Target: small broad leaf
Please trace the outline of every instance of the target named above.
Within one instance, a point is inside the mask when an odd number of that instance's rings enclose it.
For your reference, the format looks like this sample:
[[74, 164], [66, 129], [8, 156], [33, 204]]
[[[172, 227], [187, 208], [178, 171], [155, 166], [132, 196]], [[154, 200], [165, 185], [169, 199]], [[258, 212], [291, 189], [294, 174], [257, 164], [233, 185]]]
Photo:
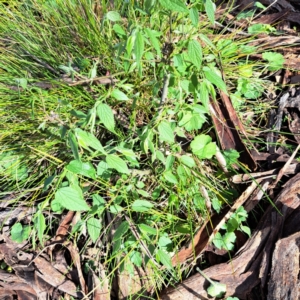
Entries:
[[282, 68], [285, 60], [284, 56], [282, 54], [273, 52], [266, 52], [262, 54], [262, 57], [263, 59], [268, 61], [269, 63], [269, 67], [268, 67], [270, 71], [276, 71]]
[[56, 193], [55, 194], [55, 200], [63, 207], [67, 208], [68, 210], [75, 211], [85, 211], [89, 210], [89, 207], [84, 200], [83, 197], [79, 191], [71, 187], [65, 187], [58, 189]]
[[28, 239], [29, 235], [31, 229], [30, 226], [22, 226], [22, 224], [21, 223], [17, 223], [13, 225], [11, 229], [11, 239], [16, 242], [19, 243], [23, 242], [24, 240]]
[[165, 121], [164, 121], [159, 124], [158, 129], [160, 135], [159, 136], [160, 140], [163, 141], [170, 143], [174, 143], [174, 134], [172, 129], [170, 125], [170, 124]]
[[180, 0], [159, 0], [159, 2], [162, 6], [163, 8], [176, 12], [188, 12], [188, 10], [184, 2]]
[[206, 79], [219, 88], [223, 91], [227, 93], [227, 90], [226, 85], [222, 78], [208, 67], [203, 67], [203, 69]]
[[106, 156], [106, 161], [109, 167], [110, 168], [114, 169], [121, 173], [128, 174], [130, 173], [126, 163], [124, 160], [117, 156], [112, 154], [110, 154]]
[[241, 224], [240, 229], [244, 232], [250, 237], [251, 235], [251, 231], [249, 227], [242, 225]]
[[197, 8], [196, 7], [192, 7], [189, 11], [189, 16], [193, 25], [193, 26], [197, 27], [199, 22], [199, 13]]
[[76, 160], [74, 160], [70, 162], [66, 167], [67, 170], [76, 174], [80, 174], [87, 177], [94, 179], [97, 177], [95, 177], [96, 171], [93, 166], [90, 162], [83, 162]]
[[135, 200], [132, 204], [132, 210], [139, 212], [145, 212], [149, 210], [153, 207], [153, 204], [150, 202], [146, 200]]
[[211, 141], [211, 137], [207, 135], [202, 134], [200, 135], [195, 137], [191, 144], [191, 146], [192, 152], [200, 158], [203, 159], [208, 159], [212, 158], [212, 156], [216, 154], [216, 144], [212, 142]]
[[157, 235], [158, 233], [156, 229], [149, 226], [145, 224], [142, 224], [138, 225], [138, 227], [141, 231], [150, 235]]
[[145, 32], [149, 38], [152, 45], [156, 51], [158, 56], [161, 57], [161, 48], [159, 40], [156, 36], [157, 35], [161, 35], [156, 31], [152, 30], [148, 28], [147, 29], [146, 27]]
[[109, 13], [108, 11], [106, 15], [107, 19], [109, 19], [111, 21], [116, 22], [122, 20], [120, 14], [116, 11], [109, 11]]
[[122, 92], [122, 91], [118, 89], [114, 89], [111, 94], [111, 96], [117, 100], [124, 101], [130, 100], [129, 99], [126, 94]]
[[136, 35], [135, 43], [134, 48], [134, 52], [137, 64], [140, 64], [140, 61], [144, 52], [144, 38], [141, 32], [139, 30]]
[[27, 85], [27, 79], [25, 78], [19, 78], [17, 79], [16, 80], [17, 84], [23, 88], [24, 89], [26, 89]]
[[214, 281], [214, 283], [210, 285], [207, 289], [207, 292], [211, 297], [222, 298], [226, 292], [226, 284], [224, 284], [217, 282]]
[[195, 166], [195, 162], [193, 158], [191, 157], [186, 155], [182, 155], [180, 158], [180, 161], [187, 166], [191, 168], [193, 168]]
[[84, 148], [87, 149], [90, 147], [103, 153], [103, 154], [107, 154], [106, 153], [103, 147], [100, 142], [92, 133], [81, 130], [83, 129], [77, 128], [76, 127], [75, 131], [79, 145]]
[[118, 240], [128, 231], [129, 227], [129, 225], [127, 221], [123, 221], [118, 227], [114, 234], [113, 238], [113, 242]]
[[198, 68], [196, 69], [200, 69], [202, 62], [202, 50], [201, 46], [199, 42], [195, 40], [190, 40], [188, 44], [188, 54], [189, 58], [193, 64], [194, 65]]
[[87, 229], [90, 236], [94, 244], [100, 235], [101, 230], [102, 226], [101, 225], [100, 220], [93, 217], [92, 217], [87, 220]]
[[118, 214], [119, 212], [123, 211], [123, 207], [119, 206], [121, 205], [116, 204], [112, 204], [110, 207], [110, 212], [114, 214]]
[[129, 256], [132, 263], [137, 266], [140, 267], [141, 267], [143, 260], [140, 252], [136, 251], [131, 251], [133, 252], [130, 252]]
[[170, 256], [167, 253], [160, 249], [159, 248], [156, 255], [156, 259], [162, 263], [167, 269], [172, 269], [172, 264]]
[[214, 25], [215, 21], [215, 15], [216, 5], [211, 1], [213, 0], [205, 0], [205, 10], [208, 17], [211, 23]]
[[113, 132], [115, 131], [114, 126], [115, 128], [115, 124], [114, 115], [112, 110], [107, 104], [103, 103], [100, 103], [97, 107], [97, 113], [99, 118], [104, 125], [109, 131]]
[[164, 174], [163, 175], [165, 179], [169, 182], [174, 184], [178, 184], [178, 182], [177, 178], [171, 171], [170, 169], [169, 171], [164, 172]]

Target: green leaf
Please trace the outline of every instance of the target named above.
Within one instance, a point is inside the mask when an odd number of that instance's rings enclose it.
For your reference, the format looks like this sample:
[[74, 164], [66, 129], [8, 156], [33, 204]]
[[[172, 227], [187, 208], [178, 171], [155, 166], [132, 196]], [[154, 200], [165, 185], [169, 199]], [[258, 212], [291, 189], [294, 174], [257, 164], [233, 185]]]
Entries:
[[202, 50], [201, 46], [199, 42], [195, 40], [190, 40], [188, 44], [188, 54], [189, 58], [191, 61], [197, 68], [199, 70], [201, 66], [202, 62]]
[[172, 167], [175, 161], [175, 157], [173, 155], [169, 155], [166, 160], [165, 167], [166, 170], [170, 170]]
[[128, 231], [129, 227], [129, 225], [127, 221], [123, 221], [118, 227], [114, 234], [113, 238], [113, 242], [118, 240]]
[[217, 74], [209, 68], [207, 67], [203, 67], [203, 69], [206, 79], [219, 88], [223, 91], [227, 93], [227, 90], [226, 85], [222, 78]]
[[193, 158], [189, 156], [185, 155], [183, 155], [179, 158], [182, 163], [191, 168], [193, 168], [195, 166], [195, 162]]
[[132, 204], [131, 208], [132, 208], [133, 211], [140, 212], [145, 212], [149, 210], [153, 207], [153, 204], [150, 202], [146, 200], [135, 200]]
[[94, 244], [100, 235], [101, 230], [102, 226], [101, 225], [100, 220], [93, 217], [92, 217], [87, 220], [87, 229], [90, 236]]
[[114, 115], [112, 110], [107, 104], [101, 103], [97, 106], [97, 113], [99, 118], [104, 125], [109, 131], [114, 132], [115, 132], [115, 124]]
[[90, 162], [83, 162], [76, 160], [72, 160], [66, 167], [66, 169], [71, 172], [76, 174], [80, 174], [87, 177], [94, 179], [96, 178], [96, 171], [93, 166]]
[[159, 40], [156, 36], [160, 36], [160, 33], [156, 31], [152, 30], [146, 27], [145, 32], [149, 38], [152, 45], [156, 51], [157, 54], [160, 58], [161, 56], [161, 48]]
[[150, 235], [157, 235], [158, 231], [157, 233], [157, 230], [145, 224], [139, 224], [138, 227], [141, 231]]
[[68, 139], [70, 147], [74, 157], [76, 160], [80, 160], [80, 158], [78, 148], [78, 143], [77, 143], [75, 135], [70, 131], [69, 131], [68, 135]]
[[126, 94], [122, 92], [122, 91], [118, 89], [114, 89], [111, 94], [111, 96], [117, 100], [124, 101], [130, 100], [129, 99]]
[[132, 263], [139, 267], [141, 267], [143, 260], [140, 252], [136, 251], [131, 251], [133, 252], [130, 252], [129, 256]]
[[239, 156], [239, 152], [238, 152], [234, 149], [231, 149], [223, 151], [223, 155], [225, 159], [227, 164], [230, 166], [232, 166], [234, 164], [238, 163], [238, 159], [240, 155]]
[[178, 184], [178, 181], [176, 176], [169, 170], [170, 171], [163, 172], [165, 173], [163, 175], [165, 179], [169, 182], [174, 184]]
[[119, 212], [123, 211], [123, 207], [119, 206], [121, 205], [116, 204], [112, 204], [110, 207], [110, 212], [114, 214], [118, 214]]
[[97, 169], [97, 175], [101, 176], [106, 172], [109, 170], [109, 166], [108, 165], [105, 161], [102, 161], [98, 164]]
[[111, 21], [115, 22], [120, 21], [122, 20], [120, 14], [116, 11], [109, 11], [108, 13], [107, 11], [106, 18], [109, 19]]
[[199, 97], [200, 95], [199, 99], [207, 111], [209, 111], [209, 91], [207, 87], [206, 82], [201, 82], [200, 84], [199, 93]]
[[194, 27], [197, 27], [199, 23], [199, 13], [197, 8], [196, 7], [192, 7], [189, 11], [189, 16]]
[[242, 225], [241, 224], [240, 229], [244, 232], [250, 237], [251, 235], [251, 231], [249, 227]]
[[27, 79], [25, 78], [17, 78], [19, 79], [15, 79], [15, 80], [19, 86], [20, 86], [24, 89], [26, 89], [27, 85]]
[[184, 111], [183, 114], [183, 116], [178, 125], [182, 127], [182, 126], [189, 132], [193, 130], [197, 130], [201, 129], [202, 126], [206, 120], [206, 119], [203, 114], [195, 113], [197, 112], [188, 111]]
[[222, 298], [223, 296], [226, 292], [226, 284], [223, 284], [218, 282], [214, 282], [214, 283], [210, 285], [207, 289], [207, 292], [211, 297]]
[[137, 64], [140, 64], [140, 61], [142, 57], [144, 50], [144, 38], [141, 32], [139, 30], [136, 35], [136, 37], [134, 47], [134, 52]]
[[158, 129], [160, 135], [159, 136], [160, 140], [163, 141], [167, 142], [171, 144], [174, 143], [174, 134], [172, 129], [170, 125], [170, 124], [165, 121], [164, 121], [159, 124]]
[[276, 71], [282, 68], [285, 60], [284, 56], [280, 53], [270, 52], [266, 52], [262, 54], [262, 57], [263, 59], [268, 61], [269, 63], [269, 67], [268, 67], [270, 71]]
[[44, 217], [42, 212], [41, 211], [37, 211], [36, 215], [35, 213], [34, 224], [36, 229], [38, 233], [38, 237], [42, 245], [43, 245], [44, 232], [46, 228], [45, 217]]
[[211, 137], [207, 135], [202, 134], [200, 135], [195, 137], [193, 141], [191, 142], [191, 146], [192, 152], [200, 158], [203, 159], [208, 159], [212, 158], [212, 156], [216, 154], [216, 144], [212, 142], [211, 141]]
[[106, 156], [106, 161], [109, 167], [116, 170], [121, 173], [127, 174], [131, 173], [130, 172], [125, 161], [119, 157], [115, 155], [111, 154], [110, 154]]
[[156, 259], [162, 263], [167, 269], [171, 269], [173, 268], [172, 265], [171, 259], [169, 255], [170, 254], [168, 254], [162, 250], [160, 249], [159, 248], [156, 255]]
[[22, 224], [21, 223], [17, 223], [13, 225], [11, 229], [11, 239], [16, 242], [18, 243], [22, 243], [24, 241], [28, 239], [29, 235], [29, 234], [31, 230], [30, 226], [22, 226]]
[[205, 10], [207, 15], [209, 19], [212, 24], [213, 26], [215, 22], [215, 15], [216, 5], [211, 1], [213, 0], [205, 0]]
[[162, 6], [163, 8], [176, 12], [188, 12], [188, 10], [185, 4], [185, 3], [180, 0], [159, 0], [159, 2]]
[[103, 147], [100, 142], [93, 134], [82, 130], [83, 129], [77, 128], [76, 127], [75, 132], [79, 145], [84, 148], [87, 149], [90, 147], [101, 152], [101, 153], [106, 154], [106, 153]]
[[63, 207], [69, 210], [74, 211], [85, 211], [89, 210], [89, 207], [84, 200], [82, 194], [77, 190], [72, 187], [64, 187], [59, 189], [58, 189], [56, 193], [55, 194], [55, 200]]

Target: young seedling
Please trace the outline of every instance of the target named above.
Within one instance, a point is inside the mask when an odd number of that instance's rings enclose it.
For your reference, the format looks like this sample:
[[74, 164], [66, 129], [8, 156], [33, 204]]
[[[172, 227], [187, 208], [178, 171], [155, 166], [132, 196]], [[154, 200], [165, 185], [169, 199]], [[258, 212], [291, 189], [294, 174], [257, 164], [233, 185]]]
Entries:
[[197, 267], [196, 269], [205, 279], [211, 283], [212, 284], [208, 287], [207, 292], [211, 297], [222, 298], [226, 292], [226, 285], [212, 280], [203, 272]]

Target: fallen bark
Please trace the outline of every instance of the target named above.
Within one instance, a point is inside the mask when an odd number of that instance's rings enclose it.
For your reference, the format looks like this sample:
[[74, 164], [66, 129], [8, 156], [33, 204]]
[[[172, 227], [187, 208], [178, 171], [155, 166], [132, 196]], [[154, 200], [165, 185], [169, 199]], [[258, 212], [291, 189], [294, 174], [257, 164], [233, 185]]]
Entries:
[[[277, 241], [294, 233], [300, 231], [300, 224], [295, 220], [299, 219], [300, 203], [300, 174], [297, 174], [286, 183], [285, 187], [275, 200], [275, 208], [273, 204], [268, 208], [248, 242], [244, 245], [229, 262], [213, 266], [205, 270], [204, 273], [213, 280], [226, 284], [227, 288], [225, 297], [231, 296], [235, 296], [241, 299], [265, 299], [264, 295], [268, 293], [268, 285], [270, 270], [275, 268], [278, 261], [285, 259], [280, 252], [275, 251], [272, 262], [273, 251]], [[206, 290], [209, 284], [200, 274], [196, 274], [181, 283], [175, 288], [171, 287], [163, 291], [160, 296], [160, 299], [165, 300], [186, 299], [184, 300], [197, 299], [207, 299], [207, 294]], [[275, 280], [277, 285], [272, 289], [269, 290], [270, 295], [279, 292], [276, 290], [278, 286], [290, 284], [282, 281], [283, 277], [277, 276]], [[282, 299], [299, 299], [294, 298], [279, 298]], [[270, 296], [270, 299], [279, 299]], [[297, 278], [297, 284], [299, 284], [298, 276]], [[281, 256], [276, 258], [276, 254]]]

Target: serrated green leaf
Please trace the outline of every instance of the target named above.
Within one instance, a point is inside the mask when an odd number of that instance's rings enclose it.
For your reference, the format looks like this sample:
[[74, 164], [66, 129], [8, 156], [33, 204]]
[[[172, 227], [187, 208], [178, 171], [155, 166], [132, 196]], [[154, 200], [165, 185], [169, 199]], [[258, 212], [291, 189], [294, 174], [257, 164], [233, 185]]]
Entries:
[[94, 179], [96, 178], [96, 171], [92, 164], [89, 162], [83, 162], [76, 160], [72, 160], [66, 167], [66, 169], [71, 172], [76, 174], [80, 174], [87, 177]]
[[189, 16], [192, 23], [194, 27], [197, 27], [199, 23], [199, 13], [197, 8], [196, 7], [192, 7], [189, 11]]
[[156, 256], [157, 260], [161, 262], [167, 269], [171, 269], [173, 268], [172, 265], [171, 259], [170, 257], [167, 253], [160, 249], [158, 249]]
[[130, 172], [125, 161], [119, 157], [115, 155], [111, 154], [110, 154], [106, 156], [106, 161], [109, 167], [110, 168], [114, 169], [121, 173], [127, 174], [131, 173]]
[[29, 234], [31, 230], [30, 226], [22, 226], [22, 224], [20, 223], [16, 223], [12, 226], [11, 231], [11, 239], [16, 242], [18, 243], [22, 243], [24, 241], [28, 239], [29, 235]]
[[208, 18], [212, 24], [213, 26], [215, 22], [215, 15], [216, 5], [211, 1], [213, 0], [205, 0], [205, 10], [208, 17]]
[[123, 221], [118, 227], [115, 232], [113, 238], [113, 242], [118, 240], [128, 231], [129, 227], [129, 225], [127, 221]]
[[193, 141], [191, 142], [191, 146], [192, 152], [200, 158], [203, 159], [208, 159], [212, 158], [212, 156], [216, 154], [216, 144], [212, 142], [211, 141], [211, 137], [207, 135], [202, 134], [200, 135], [195, 137]]
[[159, 0], [159, 2], [162, 6], [163, 8], [176, 12], [188, 12], [188, 10], [185, 4], [185, 3], [180, 0]]
[[111, 21], [116, 22], [122, 20], [120, 14], [116, 11], [110, 11], [106, 13], [106, 18], [110, 20]]
[[191, 168], [193, 168], [195, 166], [195, 162], [193, 158], [191, 157], [186, 155], [182, 155], [180, 158], [180, 161], [187, 166]]
[[55, 200], [63, 207], [69, 210], [74, 211], [85, 211], [89, 210], [89, 206], [87, 205], [79, 191], [75, 189], [72, 187], [64, 187], [59, 189], [58, 189], [56, 193], [55, 194]]
[[193, 64], [194, 65], [198, 68], [196, 69], [200, 69], [202, 62], [202, 50], [201, 46], [199, 42], [195, 40], [190, 40], [188, 44], [188, 54], [189, 58]]
[[160, 140], [163, 141], [170, 143], [174, 143], [174, 134], [172, 129], [170, 125], [170, 124], [165, 121], [164, 121], [159, 124], [158, 129], [160, 135], [159, 136]]
[[217, 74], [209, 68], [207, 67], [203, 67], [203, 69], [206, 79], [219, 88], [223, 91], [227, 93], [227, 90], [226, 85], [222, 78]]
[[143, 260], [140, 252], [133, 250], [135, 251], [130, 252], [129, 257], [130, 257], [130, 261], [135, 265], [139, 267], [141, 267]]
[[124, 101], [130, 100], [129, 99], [126, 94], [121, 91], [118, 89], [114, 89], [111, 94], [111, 96], [117, 100]]
[[268, 67], [270, 71], [276, 71], [282, 68], [285, 60], [284, 56], [280, 53], [270, 52], [266, 52], [262, 54], [262, 57], [263, 59], [268, 61], [269, 63], [269, 67]]
[[100, 120], [109, 131], [114, 132], [115, 132], [115, 124], [114, 115], [112, 110], [108, 105], [104, 103], [100, 103], [97, 107], [97, 114]]
[[165, 171], [163, 175], [165, 179], [169, 182], [174, 184], [178, 184], [178, 181], [176, 176], [170, 171]]
[[144, 38], [141, 32], [139, 30], [136, 35], [136, 37], [134, 47], [134, 52], [137, 64], [140, 64], [140, 61], [143, 55], [144, 51]]
[[203, 114], [201, 114], [189, 111], [185, 111], [182, 118], [178, 124], [178, 125], [182, 127], [183, 126], [188, 132], [201, 129], [202, 126], [206, 120], [206, 119]]
[[100, 142], [92, 133], [81, 130], [83, 129], [77, 128], [76, 127], [75, 132], [79, 145], [85, 149], [89, 149], [89, 147], [90, 147], [101, 152], [101, 153], [106, 154], [106, 153], [103, 147]]
[[101, 230], [102, 226], [101, 225], [100, 220], [97, 219], [93, 217], [92, 217], [87, 220], [87, 229], [90, 236], [94, 244], [100, 235]]
[[133, 211], [141, 212], [145, 212], [149, 210], [153, 207], [153, 204], [150, 202], [146, 200], [135, 200], [132, 204], [131, 208], [132, 208]]

